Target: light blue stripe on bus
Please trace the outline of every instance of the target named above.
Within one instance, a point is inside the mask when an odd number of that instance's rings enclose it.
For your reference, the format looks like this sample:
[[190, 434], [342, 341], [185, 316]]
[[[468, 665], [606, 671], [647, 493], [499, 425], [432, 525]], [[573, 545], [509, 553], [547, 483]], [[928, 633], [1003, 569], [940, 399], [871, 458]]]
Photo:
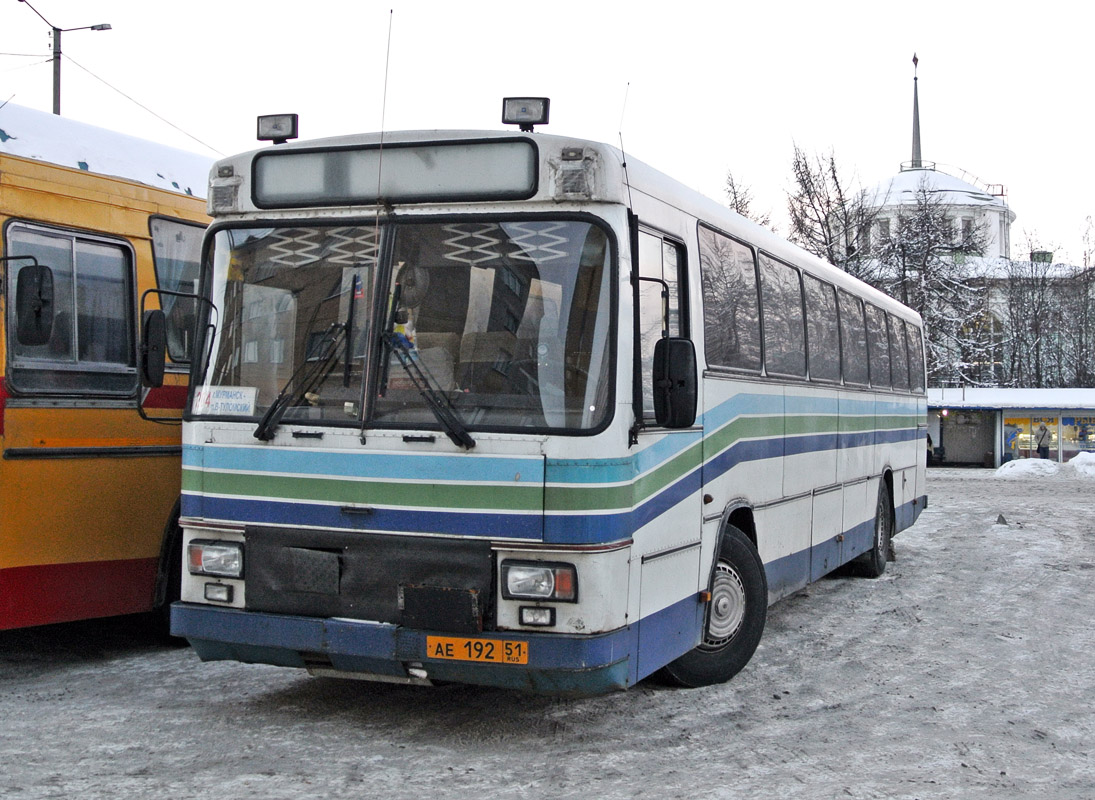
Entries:
[[700, 441], [702, 437], [701, 431], [684, 431], [665, 435], [659, 440], [630, 456], [616, 459], [547, 459], [547, 481], [551, 484], [610, 484], [627, 483], [664, 464]]
[[198, 446], [191, 445], [183, 447], [183, 466], [197, 469], [232, 470], [263, 473], [341, 476], [398, 481], [402, 479], [438, 481], [496, 482], [541, 484], [543, 479], [543, 458], [501, 458], [480, 455], [466, 456], [406, 453], [392, 454], [361, 451], [322, 451], [273, 447], [218, 447], [214, 445]]
[[[827, 394], [819, 396], [807, 396], [795, 394], [789, 394], [784, 397], [784, 408], [786, 414], [795, 415], [819, 415], [834, 416], [838, 414], [842, 403], [847, 406], [847, 401], [843, 401], [834, 394]], [[858, 413], [855, 409], [851, 413]]]
[[[701, 415], [697, 423], [707, 431], [713, 431], [720, 428], [737, 417], [744, 415], [758, 415], [765, 416], [782, 415], [783, 411], [782, 405], [783, 395], [779, 393], [772, 394], [738, 394]], [[774, 407], [778, 401], [778, 407]]]
[[[548, 459], [548, 481], [553, 484], [563, 484], [626, 483], [666, 463], [698, 442], [703, 435], [700, 431], [665, 434], [656, 442], [631, 456], [615, 459], [592, 459], [558, 460]], [[720, 426], [737, 417], [748, 414], [773, 415], [773, 399], [780, 395], [738, 394], [709, 411], [698, 420], [698, 424], [706, 430], [713, 430], [712, 425]]]

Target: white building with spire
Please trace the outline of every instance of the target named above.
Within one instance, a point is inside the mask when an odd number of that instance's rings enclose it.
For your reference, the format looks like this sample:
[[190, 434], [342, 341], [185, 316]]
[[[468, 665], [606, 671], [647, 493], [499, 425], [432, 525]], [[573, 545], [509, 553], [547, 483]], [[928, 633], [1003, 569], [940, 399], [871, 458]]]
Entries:
[[914, 54], [914, 79], [912, 157], [910, 161], [902, 163], [899, 173], [866, 192], [867, 204], [877, 210], [873, 232], [881, 239], [889, 238], [891, 229], [896, 229], [896, 218], [914, 208], [921, 185], [947, 210], [948, 217], [954, 221], [956, 238], [964, 229], [984, 229], [986, 244], [983, 257], [987, 259], [1011, 258], [1010, 228], [1017, 215], [1007, 206], [1005, 188], [999, 184], [986, 184], [958, 169], [962, 177], [940, 170], [936, 163], [922, 159], [918, 97], [917, 58]]

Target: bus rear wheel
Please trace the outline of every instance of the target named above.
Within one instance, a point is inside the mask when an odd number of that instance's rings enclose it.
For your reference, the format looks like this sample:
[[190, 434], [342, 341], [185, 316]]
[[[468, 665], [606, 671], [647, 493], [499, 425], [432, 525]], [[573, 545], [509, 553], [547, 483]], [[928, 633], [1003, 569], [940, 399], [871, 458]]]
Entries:
[[663, 674], [672, 682], [685, 687], [699, 687], [728, 681], [748, 663], [760, 641], [766, 620], [767, 604], [767, 587], [763, 563], [751, 541], [736, 527], [730, 526], [724, 532], [710, 585], [711, 599], [708, 608], [703, 638], [698, 646], [663, 668]]
[[872, 549], [860, 556], [854, 563], [858, 575], [870, 578], [878, 578], [884, 574], [889, 556], [894, 526], [893, 501], [887, 482], [884, 478], [880, 483], [874, 526], [874, 536]]

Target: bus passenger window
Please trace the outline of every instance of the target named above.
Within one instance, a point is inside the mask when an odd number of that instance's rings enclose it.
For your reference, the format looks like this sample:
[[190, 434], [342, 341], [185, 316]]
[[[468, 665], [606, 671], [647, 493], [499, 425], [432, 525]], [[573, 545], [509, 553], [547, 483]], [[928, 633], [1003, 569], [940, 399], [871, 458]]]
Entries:
[[889, 341], [886, 324], [885, 313], [873, 305], [867, 304], [866, 308], [869, 358], [871, 385], [875, 387], [888, 388], [892, 387]]
[[806, 363], [802, 294], [798, 271], [761, 253], [759, 258], [761, 285], [765, 362], [768, 374], [798, 377], [806, 377]]
[[705, 352], [708, 365], [715, 368], [722, 367], [759, 372], [761, 365], [761, 351], [757, 278], [753, 252], [750, 247], [702, 226], [699, 231], [701, 273], [704, 303]]
[[[150, 225], [153, 247], [153, 259], [158, 288], [174, 292], [197, 293], [203, 226], [165, 218], [151, 218]], [[172, 362], [189, 362], [196, 314], [196, 303], [194, 299], [165, 294], [160, 296], [160, 304], [165, 313], [167, 326], [167, 351]]]
[[923, 392], [925, 388], [925, 369], [923, 344], [921, 330], [913, 324], [907, 325], [908, 333], [908, 340], [910, 375], [910, 382], [912, 390], [918, 392]]
[[840, 378], [840, 346], [835, 288], [807, 273], [803, 277], [806, 300], [806, 316], [810, 379], [838, 382]]
[[862, 301], [840, 289], [839, 295], [840, 331], [842, 346], [842, 370], [845, 384], [868, 385], [868, 368], [865, 326]]
[[893, 377], [894, 388], [906, 392], [909, 388], [909, 374], [908, 351], [906, 343], [905, 324], [903, 320], [892, 316], [887, 317], [890, 329]]
[[77, 289], [76, 306], [78, 358], [80, 362], [92, 362], [116, 364], [130, 364], [131, 343], [129, 322], [131, 297], [127, 285], [128, 263], [117, 246], [77, 240], [75, 244], [77, 271]]
[[[53, 271], [54, 311], [51, 339], [46, 343], [29, 345], [13, 340], [10, 345], [12, 386], [21, 392], [61, 393], [130, 394], [136, 387], [133, 314], [132, 305], [134, 301], [132, 258], [127, 248], [103, 239], [17, 224], [10, 227], [7, 253], [32, 256]], [[8, 273], [9, 296], [13, 296], [19, 270], [29, 262], [13, 261]], [[15, 313], [15, 304], [8, 304], [8, 316]]]
[[[640, 280], [639, 285], [639, 316], [644, 417], [654, 417], [652, 371], [654, 347], [657, 341], [664, 336], [675, 337], [685, 335], [682, 329], [680, 287], [680, 271], [684, 263], [682, 248], [677, 244], [645, 231], [639, 231], [639, 271], [641, 277], [657, 280]], [[663, 307], [662, 293], [663, 287], [662, 280], [668, 287], [668, 308]], [[668, 321], [668, 329], [663, 328]]]

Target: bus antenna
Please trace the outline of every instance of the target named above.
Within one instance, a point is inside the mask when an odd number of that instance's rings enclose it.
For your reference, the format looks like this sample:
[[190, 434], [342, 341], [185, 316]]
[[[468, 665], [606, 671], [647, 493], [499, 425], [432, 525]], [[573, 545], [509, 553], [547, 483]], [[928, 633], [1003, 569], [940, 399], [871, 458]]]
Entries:
[[[386, 48], [382, 98], [380, 133], [377, 161], [377, 174], [376, 209], [374, 217], [374, 241], [379, 243], [380, 239], [379, 226], [379, 218], [381, 205], [387, 205], [381, 196], [384, 143], [386, 120], [386, 107], [390, 62], [391, 38], [394, 16], [394, 9], [389, 9], [389, 27]], [[380, 264], [379, 249], [378, 250], [372, 280], [375, 292], [379, 292], [380, 288], [379, 279], [380, 272], [378, 268]], [[366, 444], [365, 430], [367, 422], [367, 415], [362, 412], [362, 424], [359, 434], [359, 440], [362, 445]], [[348, 343], [347, 353], [349, 353], [350, 343]]]
[[386, 53], [383, 85], [379, 149], [378, 156], [378, 175], [377, 198], [380, 199], [382, 169], [383, 153], [386, 119], [386, 104], [390, 63], [391, 39], [394, 15], [394, 9], [389, 10], [389, 27], [386, 48]]
[[629, 81], [625, 86], [625, 94], [623, 104], [621, 111], [618, 135], [620, 142], [620, 149], [623, 160], [622, 165], [624, 173], [624, 179], [628, 194], [628, 204], [629, 208], [633, 208], [631, 196], [631, 189], [627, 171], [627, 162], [622, 133], [630, 85]]

